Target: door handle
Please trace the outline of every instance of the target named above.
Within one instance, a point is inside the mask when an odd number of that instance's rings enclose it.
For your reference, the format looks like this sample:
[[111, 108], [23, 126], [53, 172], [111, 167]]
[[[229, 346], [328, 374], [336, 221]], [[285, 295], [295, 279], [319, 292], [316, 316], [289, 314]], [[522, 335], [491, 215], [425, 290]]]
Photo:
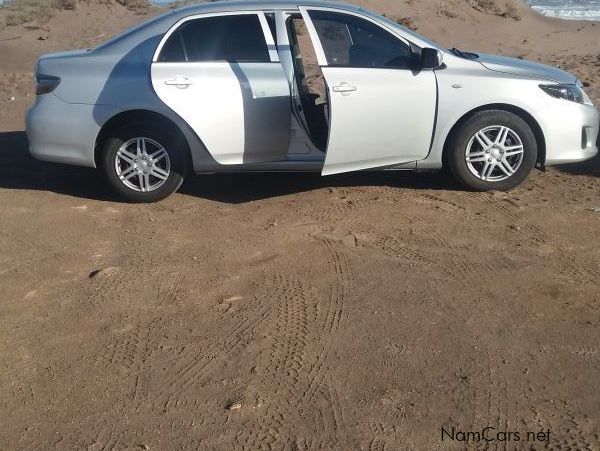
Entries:
[[176, 76], [176, 77], [169, 79], [165, 80], [165, 85], [174, 86], [178, 87], [176, 88], [184, 89], [194, 83], [188, 79], [190, 78], [181, 76]]
[[350, 83], [345, 82], [341, 82], [338, 86], [334, 86], [333, 89], [334, 92], [339, 92], [343, 94], [341, 95], [350, 95], [351, 92], [356, 91], [357, 91], [357, 87], [349, 84]]

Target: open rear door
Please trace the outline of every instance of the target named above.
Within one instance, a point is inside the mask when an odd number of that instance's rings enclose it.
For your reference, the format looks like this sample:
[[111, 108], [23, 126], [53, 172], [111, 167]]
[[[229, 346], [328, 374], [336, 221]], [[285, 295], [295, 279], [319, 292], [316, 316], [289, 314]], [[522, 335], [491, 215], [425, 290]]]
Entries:
[[305, 21], [327, 84], [330, 107], [330, 125], [328, 145], [322, 175], [326, 175], [394, 165], [423, 159], [428, 153], [432, 137], [437, 97], [436, 77], [432, 70], [414, 72], [410, 44], [390, 30], [361, 14], [333, 8], [299, 7]]

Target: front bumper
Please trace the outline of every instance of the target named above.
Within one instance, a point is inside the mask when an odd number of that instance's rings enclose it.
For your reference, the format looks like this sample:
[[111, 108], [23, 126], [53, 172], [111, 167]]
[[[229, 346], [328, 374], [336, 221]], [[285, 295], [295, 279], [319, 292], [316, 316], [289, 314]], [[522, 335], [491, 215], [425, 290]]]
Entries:
[[548, 166], [585, 161], [594, 157], [598, 154], [598, 138], [600, 131], [600, 113], [593, 105], [583, 105], [563, 100], [555, 100], [551, 105], [537, 111], [535, 115], [543, 131], [546, 143], [546, 156], [545, 165]]

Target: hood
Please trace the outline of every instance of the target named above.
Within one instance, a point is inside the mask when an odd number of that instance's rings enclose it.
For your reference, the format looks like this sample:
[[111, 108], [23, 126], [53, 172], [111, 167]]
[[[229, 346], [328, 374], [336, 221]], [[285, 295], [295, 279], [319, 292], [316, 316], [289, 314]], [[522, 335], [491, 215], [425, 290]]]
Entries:
[[521, 75], [535, 78], [539, 78], [560, 83], [576, 84], [577, 78], [573, 75], [555, 67], [520, 59], [493, 55], [479, 54], [477, 61], [489, 70], [511, 74]]

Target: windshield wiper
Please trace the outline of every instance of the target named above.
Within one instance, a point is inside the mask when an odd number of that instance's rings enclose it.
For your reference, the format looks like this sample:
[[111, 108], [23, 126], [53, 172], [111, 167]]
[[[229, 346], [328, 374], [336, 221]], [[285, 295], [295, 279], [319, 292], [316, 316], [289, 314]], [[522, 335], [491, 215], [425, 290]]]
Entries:
[[480, 57], [479, 56], [478, 54], [468, 52], [464, 52], [457, 48], [452, 48], [450, 51], [457, 56], [466, 59], [474, 60]]

